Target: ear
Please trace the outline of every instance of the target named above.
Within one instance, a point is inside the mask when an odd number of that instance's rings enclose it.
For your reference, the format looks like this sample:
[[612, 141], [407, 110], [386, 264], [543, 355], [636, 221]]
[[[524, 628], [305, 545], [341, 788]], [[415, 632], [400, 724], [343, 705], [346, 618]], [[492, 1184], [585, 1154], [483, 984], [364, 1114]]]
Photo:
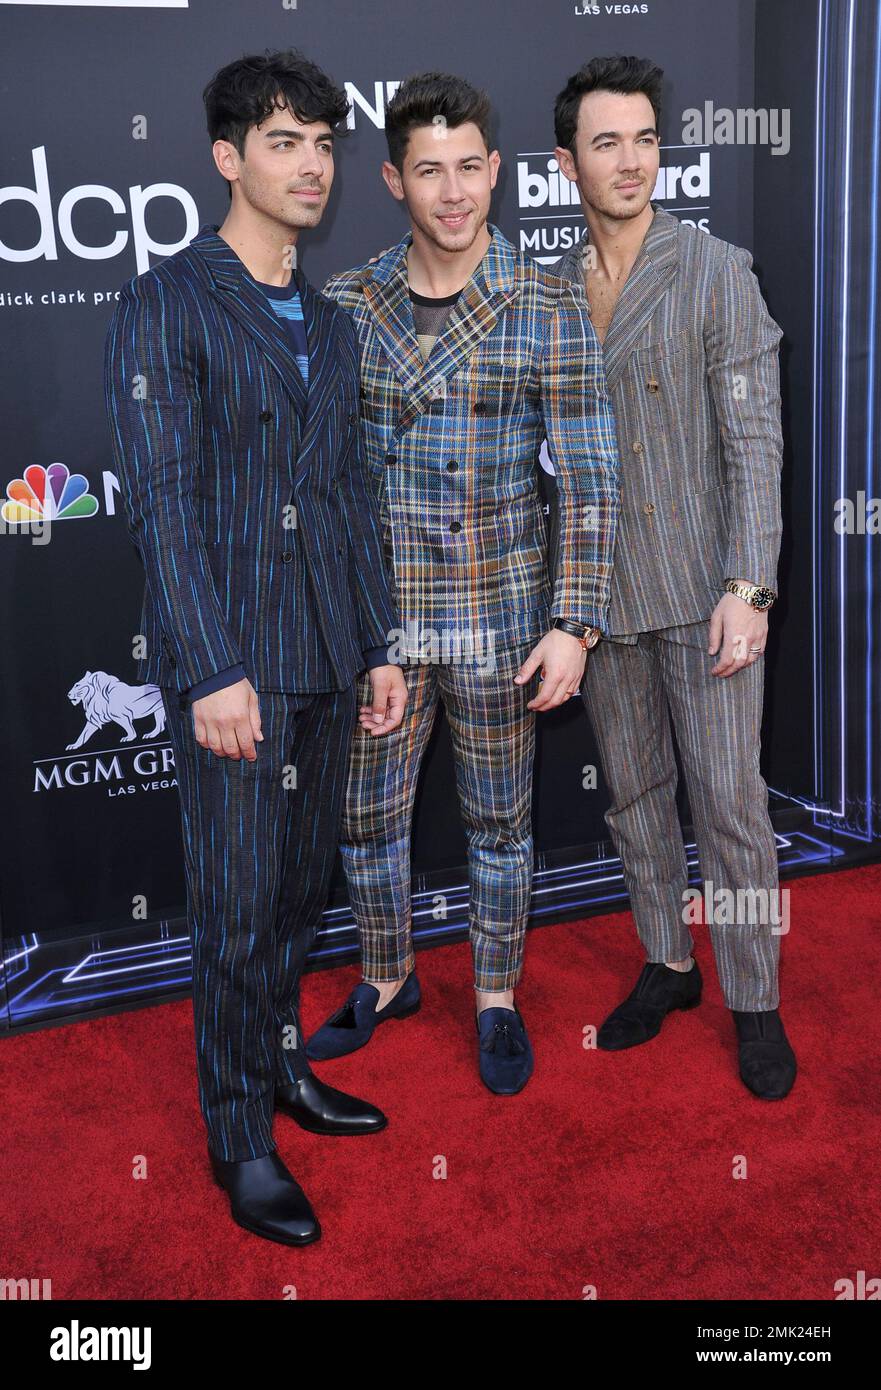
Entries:
[[554, 153], [561, 171], [570, 181], [577, 182], [578, 175], [576, 166], [571, 151], [558, 146], [554, 148]]
[[401, 177], [395, 165], [388, 161], [384, 161], [381, 168], [381, 171], [383, 179], [395, 199], [402, 202], [404, 198], [404, 192]]
[[230, 142], [223, 140], [216, 140], [212, 147], [212, 152], [216, 166], [221, 175], [231, 183], [237, 182], [239, 177], [240, 157], [234, 145]]

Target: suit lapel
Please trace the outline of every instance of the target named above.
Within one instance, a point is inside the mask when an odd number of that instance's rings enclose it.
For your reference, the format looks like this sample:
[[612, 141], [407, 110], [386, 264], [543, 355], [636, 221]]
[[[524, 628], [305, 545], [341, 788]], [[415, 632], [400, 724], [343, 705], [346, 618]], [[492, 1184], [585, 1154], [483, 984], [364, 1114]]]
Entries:
[[417, 342], [407, 277], [406, 253], [413, 238], [410, 234], [378, 262], [373, 275], [364, 282], [364, 295], [376, 331], [388, 359], [409, 398], [401, 424], [405, 425], [427, 409], [432, 399], [443, 394], [445, 384], [496, 325], [500, 315], [520, 293], [516, 283], [514, 247], [489, 223], [492, 236], [490, 247], [462, 291], [427, 359], [424, 363]]
[[308, 398], [302, 427], [294, 480], [299, 481], [308, 471], [308, 455], [320, 429], [328, 417], [331, 403], [337, 391], [340, 379], [335, 344], [334, 318], [338, 310], [314, 290], [299, 270], [295, 273], [303, 307], [304, 319], [309, 350], [309, 375]]
[[[297, 363], [286, 324], [275, 312], [264, 293], [252, 283], [241, 260], [229, 245], [218, 235], [215, 227], [205, 227], [191, 244], [192, 249], [200, 254], [210, 274], [213, 290], [226, 309], [257, 341], [289, 391], [301, 421], [306, 417], [308, 404], [307, 390]], [[294, 271], [302, 299], [305, 280], [300, 271]], [[312, 340], [309, 344], [311, 373]], [[305, 329], [309, 340], [309, 322]]]
[[[658, 204], [652, 204], [655, 214], [617, 301], [603, 344], [605, 371], [609, 390], [614, 389], [632, 352], [639, 344], [640, 336], [677, 271], [679, 221]], [[590, 243], [589, 228], [581, 242], [564, 257], [556, 274], [584, 283], [582, 259]]]

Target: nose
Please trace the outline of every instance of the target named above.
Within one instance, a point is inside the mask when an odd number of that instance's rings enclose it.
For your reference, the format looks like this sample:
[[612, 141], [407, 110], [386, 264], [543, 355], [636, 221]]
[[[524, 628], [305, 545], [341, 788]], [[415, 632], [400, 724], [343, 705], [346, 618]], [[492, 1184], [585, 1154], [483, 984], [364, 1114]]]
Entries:
[[320, 177], [323, 171], [323, 165], [315, 145], [303, 145], [302, 154], [298, 169], [299, 177]]

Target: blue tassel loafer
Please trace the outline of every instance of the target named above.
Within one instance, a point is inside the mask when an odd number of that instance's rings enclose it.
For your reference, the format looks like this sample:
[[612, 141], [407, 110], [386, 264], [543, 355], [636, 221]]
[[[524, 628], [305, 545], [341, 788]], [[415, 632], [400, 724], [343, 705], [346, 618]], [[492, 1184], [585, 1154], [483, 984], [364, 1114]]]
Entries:
[[533, 1051], [519, 1010], [496, 1007], [483, 1009], [475, 1020], [479, 1039], [479, 1070], [481, 1079], [488, 1088], [496, 1094], [511, 1095], [523, 1089], [532, 1073], [534, 1064]]
[[388, 1005], [378, 1011], [375, 1007], [380, 995], [375, 986], [363, 982], [354, 988], [341, 1008], [331, 1016], [309, 1039], [306, 1045], [306, 1057], [311, 1060], [326, 1060], [353, 1053], [366, 1045], [379, 1025], [391, 1019], [402, 1019], [416, 1012], [421, 1004], [421, 993], [417, 977], [413, 970]]

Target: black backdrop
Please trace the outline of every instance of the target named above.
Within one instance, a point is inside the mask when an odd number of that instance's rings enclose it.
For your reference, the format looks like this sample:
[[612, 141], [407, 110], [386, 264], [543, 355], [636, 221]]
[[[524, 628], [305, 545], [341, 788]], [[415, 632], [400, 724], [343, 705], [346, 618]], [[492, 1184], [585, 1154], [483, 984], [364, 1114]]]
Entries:
[[[643, 4], [585, 5], [569, 0], [428, 6], [388, 0], [379, 9], [345, 0], [116, 5], [0, 3], [3, 131], [0, 177], [0, 321], [6, 364], [1, 382], [4, 484], [9, 500], [80, 474], [79, 514], [56, 518], [47, 542], [2, 516], [0, 578], [5, 632], [0, 687], [4, 852], [0, 866], [0, 1028], [19, 1028], [164, 997], [187, 988], [188, 965], [179, 820], [170, 746], [137, 711], [132, 740], [111, 720], [75, 748], [87, 721], [68, 693], [90, 671], [135, 681], [131, 644], [139, 621], [142, 573], [128, 540], [110, 455], [101, 381], [103, 340], [115, 293], [123, 282], [187, 242], [202, 222], [221, 222], [229, 200], [211, 159], [199, 94], [214, 69], [244, 52], [295, 44], [346, 85], [354, 104], [351, 138], [342, 143], [330, 206], [319, 231], [301, 240], [303, 268], [314, 285], [399, 239], [405, 216], [381, 183], [383, 105], [404, 75], [429, 68], [450, 69], [489, 89], [496, 107], [502, 169], [491, 216], [511, 239], [539, 258], [551, 259], [583, 229], [579, 208], [562, 202], [551, 160], [553, 97], [568, 75], [594, 52], [635, 52], [658, 61], [667, 73], [658, 200], [678, 216], [750, 249], [772, 313], [784, 329], [785, 525], [781, 600], [772, 618], [764, 759], [784, 875], [877, 856], [879, 844], [877, 655], [872, 648], [881, 540], [833, 532], [833, 501], [879, 490], [872, 450], [877, 413], [876, 304], [879, 61], [877, 5], [856, 0], [647, 0]], [[534, 922], [590, 913], [625, 899], [619, 866], [605, 835], [605, 787], [586, 788], [583, 769], [598, 762], [585, 715], [574, 703], [541, 719], [535, 809], [537, 864]], [[447, 939], [463, 929], [467, 893], [449, 746], [442, 720], [432, 740], [414, 831], [415, 911], [421, 940]], [[683, 110], [784, 106], [790, 114], [790, 150], [778, 156], [767, 146], [683, 143]], [[340, 873], [314, 960], [330, 964], [352, 954], [354, 935]]]

